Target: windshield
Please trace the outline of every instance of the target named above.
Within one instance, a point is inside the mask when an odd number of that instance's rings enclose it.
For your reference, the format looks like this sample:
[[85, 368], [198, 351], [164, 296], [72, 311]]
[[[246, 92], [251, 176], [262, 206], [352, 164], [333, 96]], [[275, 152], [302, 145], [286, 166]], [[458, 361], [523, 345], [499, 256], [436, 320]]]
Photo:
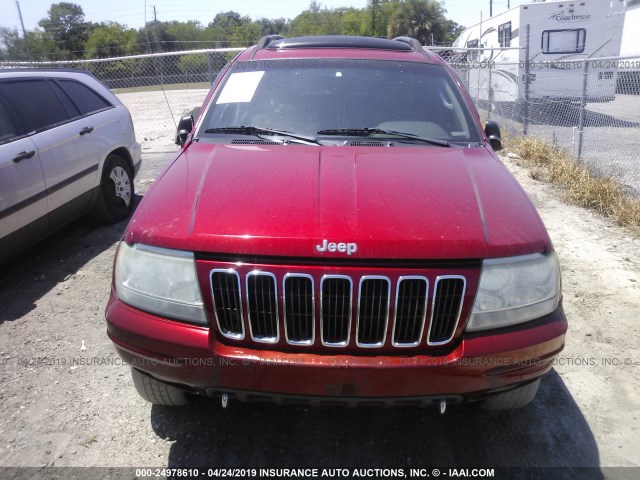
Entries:
[[[369, 60], [305, 60], [242, 61], [235, 65], [212, 101], [199, 131], [199, 136], [210, 136], [228, 133], [214, 130], [232, 127], [257, 127], [288, 132], [308, 137], [323, 137], [322, 130], [372, 128], [458, 143], [480, 142], [481, 138], [470, 112], [459, 91], [443, 66], [393, 61]], [[372, 136], [394, 137], [393, 135], [373, 132]], [[245, 129], [243, 134], [251, 134]]]

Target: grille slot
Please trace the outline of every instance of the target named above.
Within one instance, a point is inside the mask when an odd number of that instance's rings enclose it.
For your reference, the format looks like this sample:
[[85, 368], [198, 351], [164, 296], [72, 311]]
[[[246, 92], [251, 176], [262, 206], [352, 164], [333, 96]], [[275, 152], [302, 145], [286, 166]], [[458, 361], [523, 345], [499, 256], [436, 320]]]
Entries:
[[349, 342], [350, 328], [352, 313], [352, 282], [350, 277], [335, 275], [324, 276], [321, 282], [321, 334], [323, 346], [346, 346]]
[[352, 141], [350, 145], [353, 146], [369, 146], [382, 147], [388, 144], [378, 141]]
[[315, 308], [314, 289], [312, 276], [299, 274], [286, 274], [283, 282], [284, 302], [285, 331], [287, 342], [293, 344], [309, 345], [314, 343]]
[[268, 140], [244, 140], [236, 139], [231, 142], [232, 145], [283, 145], [283, 142], [272, 141]]
[[428, 287], [428, 280], [424, 277], [409, 276], [409, 277], [399, 277], [396, 294], [395, 314], [393, 336], [393, 345], [400, 347], [410, 347], [417, 346], [420, 342], [424, 328], [427, 307]]
[[429, 328], [428, 341], [428, 345], [439, 345], [447, 343], [452, 339], [460, 317], [466, 284], [464, 277], [456, 276], [441, 276], [436, 279], [434, 290], [434, 297]]
[[276, 281], [275, 274], [256, 271], [247, 274], [246, 280], [248, 319], [252, 338], [254, 341], [261, 342], [274, 343], [278, 341], [278, 303]]
[[211, 273], [211, 287], [215, 314], [220, 331], [223, 335], [231, 338], [240, 339], [244, 338], [244, 333], [242, 307], [240, 291], [240, 279], [238, 273], [232, 270], [213, 270]]
[[363, 347], [378, 347], [383, 345], [385, 341], [389, 309], [390, 289], [390, 282], [388, 278], [375, 276], [363, 276], [360, 281], [359, 292], [357, 338], [357, 345]]

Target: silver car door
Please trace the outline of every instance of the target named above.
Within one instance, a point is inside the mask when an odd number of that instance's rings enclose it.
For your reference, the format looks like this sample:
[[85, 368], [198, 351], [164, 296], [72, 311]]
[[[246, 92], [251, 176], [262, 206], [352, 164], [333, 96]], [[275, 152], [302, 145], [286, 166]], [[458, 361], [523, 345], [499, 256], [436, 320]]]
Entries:
[[0, 240], [4, 240], [9, 236], [21, 230], [30, 229], [27, 233], [31, 236], [43, 234], [46, 230], [48, 208], [46, 186], [37, 148], [32, 139], [25, 134], [15, 113], [10, 106], [2, 96], [0, 84]]

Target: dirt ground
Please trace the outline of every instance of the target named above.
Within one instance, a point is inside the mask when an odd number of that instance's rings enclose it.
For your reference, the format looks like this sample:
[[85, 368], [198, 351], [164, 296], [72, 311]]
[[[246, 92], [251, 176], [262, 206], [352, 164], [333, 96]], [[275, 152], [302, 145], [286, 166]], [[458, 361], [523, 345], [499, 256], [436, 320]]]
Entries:
[[[566, 348], [554, 368], [544, 379], [535, 402], [520, 411], [488, 415], [468, 406], [452, 408], [442, 417], [433, 409], [315, 409], [234, 403], [224, 412], [216, 401], [198, 400], [184, 410], [152, 406], [136, 395], [127, 367], [119, 362], [105, 329], [104, 310], [109, 292], [114, 249], [125, 224], [107, 227], [80, 220], [0, 269], [0, 466], [105, 466], [330, 467], [465, 467], [534, 466], [609, 467], [640, 466], [640, 358], [638, 332], [640, 305], [640, 242], [609, 221], [563, 202], [557, 189], [533, 180], [511, 158], [504, 161], [519, 179], [538, 208], [552, 236], [562, 265], [565, 309], [570, 323]], [[147, 153], [136, 185], [142, 195], [170, 155]], [[588, 478], [617, 478], [609, 470], [591, 469]]]

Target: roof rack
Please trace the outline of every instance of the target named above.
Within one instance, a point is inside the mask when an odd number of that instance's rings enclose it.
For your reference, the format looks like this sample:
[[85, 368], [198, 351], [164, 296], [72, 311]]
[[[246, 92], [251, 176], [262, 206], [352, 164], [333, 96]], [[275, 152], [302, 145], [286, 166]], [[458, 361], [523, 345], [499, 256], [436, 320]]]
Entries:
[[429, 60], [429, 55], [425, 50], [422, 45], [417, 39], [405, 36], [401, 36], [393, 39], [393, 41], [403, 42], [411, 46], [414, 51], [422, 53]]
[[266, 35], [261, 38], [258, 42], [256, 46], [251, 54], [250, 59], [252, 59], [258, 51], [267, 47], [271, 42], [284, 39], [284, 37], [280, 35]]
[[[409, 52], [416, 49], [416, 44], [420, 47], [418, 51], [422, 51], [422, 48], [417, 40], [413, 43], [401, 40], [399, 41], [379, 38], [337, 35], [323, 35], [321, 36], [283, 38], [268, 41], [264, 47], [270, 50], [279, 50], [309, 48], [345, 48], [368, 49], [402, 51]], [[261, 45], [261, 40], [255, 50]]]
[[409, 45], [416, 51], [422, 51], [423, 49], [421, 44], [417, 39], [405, 36], [401, 36], [393, 39], [393, 41], [397, 41], [402, 42]]

